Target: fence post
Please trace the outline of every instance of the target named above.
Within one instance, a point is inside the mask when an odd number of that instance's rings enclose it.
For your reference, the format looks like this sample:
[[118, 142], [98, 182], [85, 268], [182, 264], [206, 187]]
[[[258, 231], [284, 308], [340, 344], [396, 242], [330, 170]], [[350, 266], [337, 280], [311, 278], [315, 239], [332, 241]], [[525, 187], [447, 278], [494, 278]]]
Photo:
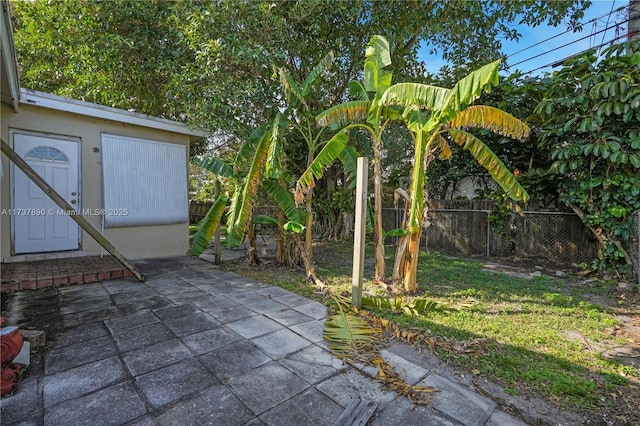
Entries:
[[488, 259], [490, 256], [490, 232], [491, 234], [489, 217], [491, 213], [488, 210], [487, 214], [487, 218], [486, 223], [487, 221], [486, 241], [486, 255]]
[[[218, 225], [214, 235], [215, 259], [215, 264], [221, 264], [221, 255], [220, 232], [220, 226]], [[214, 195], [216, 200], [221, 193], [221, 187], [220, 180], [216, 178], [215, 185]]]

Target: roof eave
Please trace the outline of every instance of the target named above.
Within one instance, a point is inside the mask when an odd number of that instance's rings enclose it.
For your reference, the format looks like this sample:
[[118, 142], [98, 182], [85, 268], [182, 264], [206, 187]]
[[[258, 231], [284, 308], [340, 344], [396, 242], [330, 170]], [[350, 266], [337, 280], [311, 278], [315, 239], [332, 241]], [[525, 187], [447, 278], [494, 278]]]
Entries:
[[19, 108], [20, 94], [19, 76], [12, 33], [12, 26], [8, 1], [2, 0], [1, 4], [0, 31], [0, 43], [2, 51], [2, 78], [3, 90], [8, 89], [11, 99], [11, 104], [14, 111], [17, 112]]
[[130, 111], [105, 106], [93, 103], [66, 98], [43, 92], [21, 88], [20, 104], [34, 105], [45, 108], [91, 117], [109, 120], [145, 127], [177, 133], [190, 136], [192, 140], [202, 139], [205, 135], [203, 131], [191, 129], [181, 122], [146, 115]]

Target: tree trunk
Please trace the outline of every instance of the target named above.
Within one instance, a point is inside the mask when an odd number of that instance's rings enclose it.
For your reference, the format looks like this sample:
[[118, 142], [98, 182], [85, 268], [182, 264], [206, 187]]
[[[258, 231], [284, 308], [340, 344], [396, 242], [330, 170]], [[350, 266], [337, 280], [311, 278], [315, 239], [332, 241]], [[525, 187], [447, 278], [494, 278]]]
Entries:
[[408, 243], [404, 271], [404, 289], [408, 292], [414, 292], [417, 288], [417, 270], [421, 235], [424, 224], [424, 199], [425, 171], [429, 160], [428, 159], [427, 151], [436, 133], [434, 133], [425, 145], [422, 132], [416, 133], [416, 142], [414, 163], [411, 184], [411, 189], [409, 193], [410, 201], [409, 217], [407, 221], [407, 230], [409, 231], [407, 235]]
[[343, 214], [339, 211], [335, 217], [334, 215], [334, 220], [335, 220], [333, 228], [334, 230], [333, 234], [334, 238], [335, 241], [339, 241], [341, 238], [343, 225], [343, 221], [339, 219], [342, 215]]
[[[392, 273], [392, 282], [399, 284], [404, 275], [404, 271], [403, 267], [405, 259], [408, 242], [409, 241], [406, 235], [399, 238], [397, 246], [396, 255]], [[410, 196], [406, 190], [398, 188], [394, 192], [394, 205], [397, 210], [398, 204], [402, 199], [404, 202], [403, 220], [402, 218], [401, 228], [406, 230], [410, 203]]]
[[343, 213], [343, 219], [344, 225], [342, 231], [341, 238], [344, 239], [352, 238], [354, 225], [354, 220], [353, 213], [348, 212], [350, 213]]
[[312, 199], [312, 191], [311, 187], [309, 190], [308, 197], [306, 203], [306, 211], [307, 215], [306, 219], [305, 240], [305, 248], [306, 252], [310, 259], [313, 259], [313, 222]]
[[[622, 252], [624, 256], [625, 262], [633, 267], [633, 263], [631, 258], [628, 253], [623, 246], [621, 242], [602, 232], [590, 226], [586, 225], [598, 241], [601, 250], [605, 249], [607, 243], [613, 244], [618, 249]], [[568, 205], [579, 217], [584, 223], [583, 219], [585, 215], [581, 208], [573, 204]]]
[[[311, 186], [308, 190], [306, 204], [306, 211], [307, 215], [306, 219], [305, 242], [305, 246], [306, 254], [312, 262], [313, 258], [313, 214], [312, 207], [313, 189]], [[307, 169], [314, 160], [314, 149], [310, 149], [308, 154], [307, 163]]]
[[248, 230], [247, 237], [249, 241], [249, 249], [247, 253], [247, 263], [251, 265], [258, 265], [260, 262], [257, 251], [255, 230], [254, 225], [250, 222]]
[[276, 233], [276, 251], [275, 258], [276, 264], [280, 265], [284, 265], [286, 261], [285, 257], [284, 238], [283, 229], [285, 221], [285, 215], [283, 210], [279, 208], [278, 216], [278, 220], [279, 224]]
[[326, 237], [329, 241], [333, 240], [337, 240], [337, 225], [336, 212], [333, 207], [333, 197], [336, 190], [336, 182], [334, 177], [326, 176], [327, 194], [328, 205], [326, 221], [327, 228]]
[[324, 282], [319, 278], [316, 272], [315, 266], [312, 259], [306, 251], [305, 246], [300, 240], [299, 236], [296, 234], [294, 237], [297, 246], [301, 257], [301, 259], [304, 265], [307, 279], [319, 288], [323, 290], [326, 286]]
[[374, 156], [373, 160], [374, 170], [374, 225], [375, 247], [375, 280], [382, 281], [386, 281], [385, 262], [384, 233], [382, 225], [382, 176], [380, 140], [374, 140]]
[[419, 257], [420, 238], [422, 233], [422, 226], [417, 232], [411, 232], [407, 235], [408, 245], [406, 256], [404, 276], [404, 288], [406, 292], [412, 293], [417, 290], [417, 269]]
[[393, 270], [391, 280], [395, 283], [400, 283], [403, 277], [404, 273], [403, 265], [404, 265], [407, 248], [408, 244], [408, 240], [407, 236], [403, 236], [399, 238]]

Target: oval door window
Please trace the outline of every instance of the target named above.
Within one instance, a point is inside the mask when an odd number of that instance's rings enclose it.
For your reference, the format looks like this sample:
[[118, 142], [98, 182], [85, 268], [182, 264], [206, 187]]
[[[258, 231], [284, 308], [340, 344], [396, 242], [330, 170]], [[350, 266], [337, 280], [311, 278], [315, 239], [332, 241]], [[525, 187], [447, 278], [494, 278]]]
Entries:
[[47, 146], [42, 146], [32, 149], [26, 154], [25, 159], [28, 160], [45, 161], [65, 163], [69, 163], [68, 157], [63, 153], [57, 149], [53, 147]]

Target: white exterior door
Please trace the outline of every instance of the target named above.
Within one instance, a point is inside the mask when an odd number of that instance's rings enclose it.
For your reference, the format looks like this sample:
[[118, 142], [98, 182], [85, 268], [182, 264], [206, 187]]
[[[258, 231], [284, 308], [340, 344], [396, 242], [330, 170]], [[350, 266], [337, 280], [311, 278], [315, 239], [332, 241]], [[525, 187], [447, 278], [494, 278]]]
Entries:
[[[70, 217], [61, 212], [60, 208], [33, 182], [13, 164], [12, 168], [14, 187], [12, 216], [13, 220], [14, 252], [18, 254], [79, 250], [79, 227]], [[70, 204], [78, 209], [80, 200], [79, 187], [79, 141], [59, 139], [38, 135], [13, 133], [14, 150]]]

